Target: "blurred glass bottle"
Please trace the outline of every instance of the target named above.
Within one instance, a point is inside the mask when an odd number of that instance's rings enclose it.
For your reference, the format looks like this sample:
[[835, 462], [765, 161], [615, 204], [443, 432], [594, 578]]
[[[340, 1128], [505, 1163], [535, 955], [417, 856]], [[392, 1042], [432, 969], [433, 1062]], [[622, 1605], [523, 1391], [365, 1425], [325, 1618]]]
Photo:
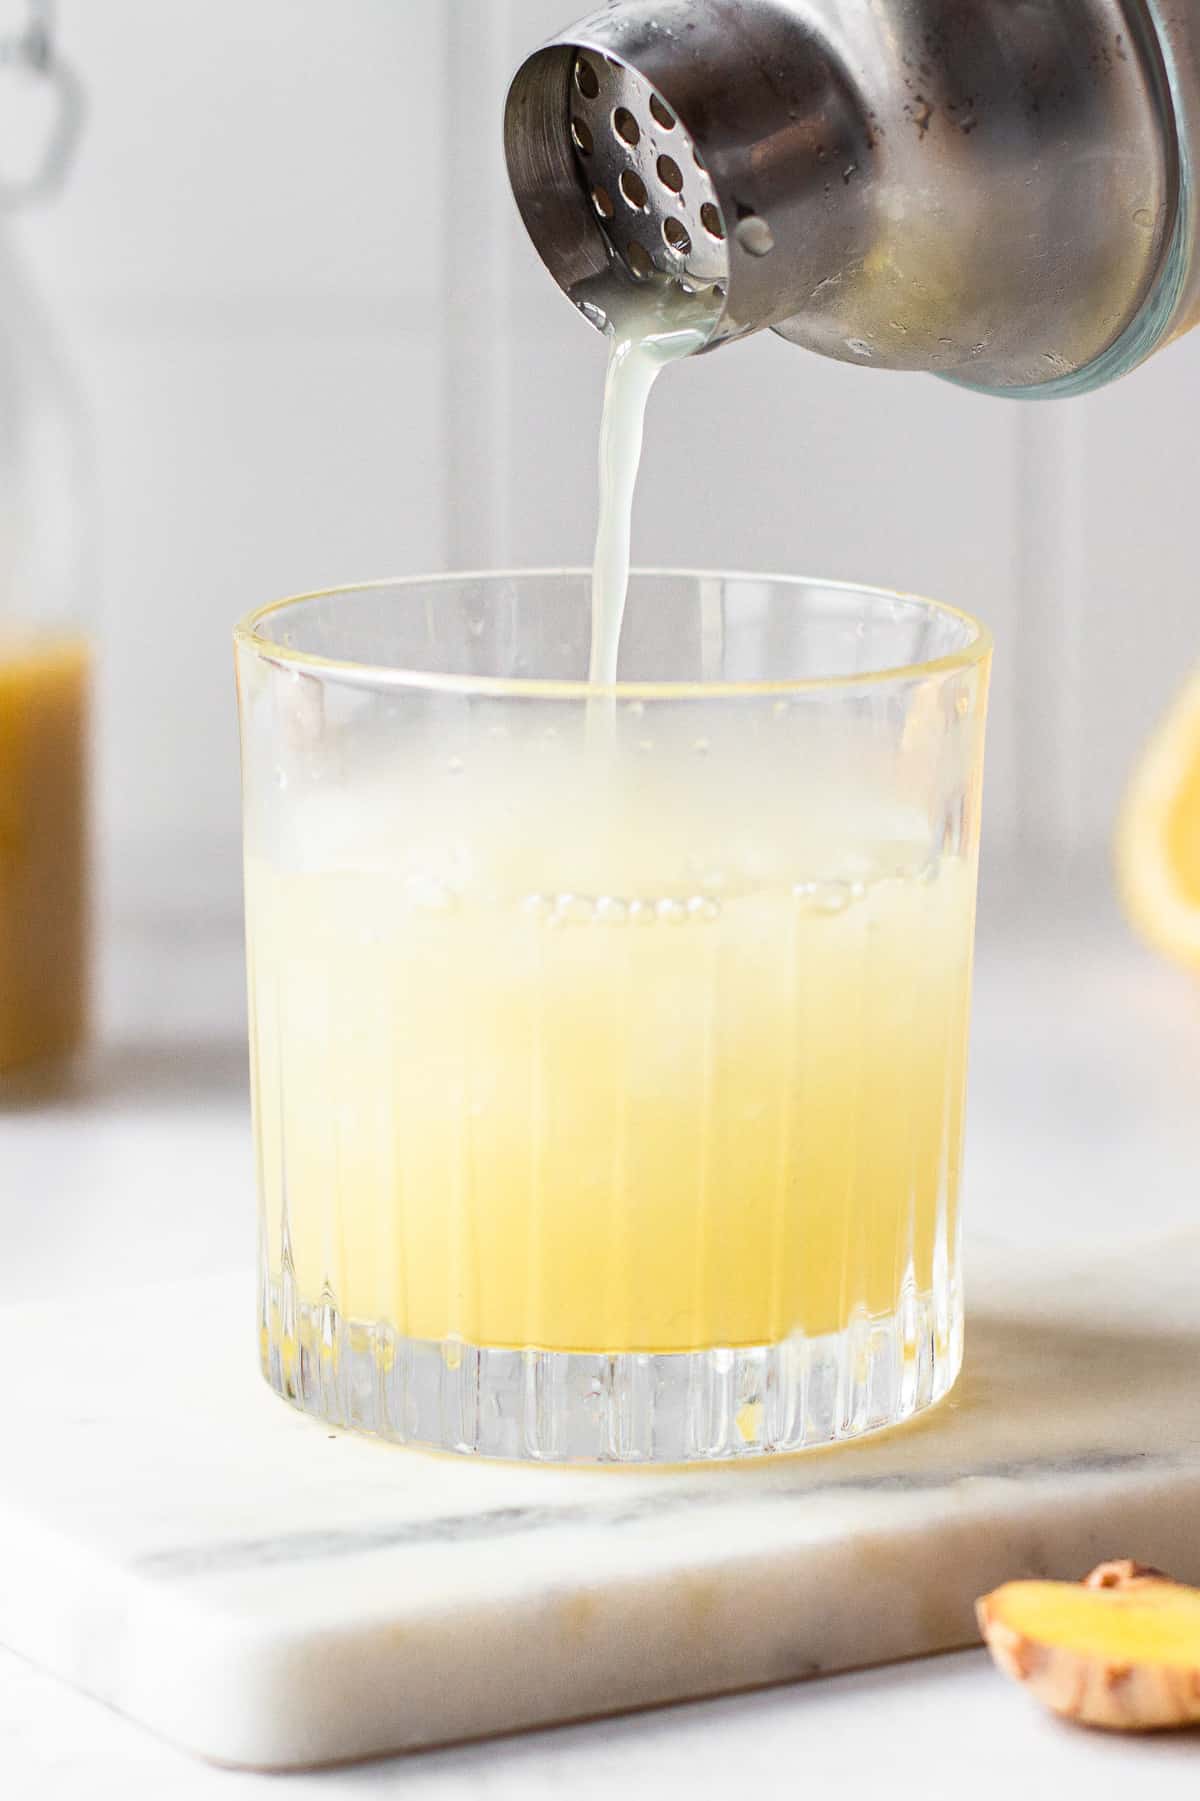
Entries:
[[78, 84], [55, 52], [49, 4], [34, 1], [7, 40], [0, 36], [0, 83], [6, 123], [0, 146], [0, 1085], [18, 1073], [55, 1071], [79, 1050], [86, 1037], [90, 998], [89, 805], [93, 500], [86, 410], [64, 341], [21, 262], [13, 214], [51, 197], [63, 180], [76, 144], [82, 110]]

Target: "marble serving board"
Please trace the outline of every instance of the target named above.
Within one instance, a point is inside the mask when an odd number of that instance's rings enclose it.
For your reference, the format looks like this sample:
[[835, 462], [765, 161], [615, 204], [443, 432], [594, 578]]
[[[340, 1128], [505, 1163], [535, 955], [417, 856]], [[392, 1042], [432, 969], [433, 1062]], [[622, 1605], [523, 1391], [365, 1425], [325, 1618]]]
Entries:
[[1006, 1577], [1034, 1573], [1076, 1576], [1104, 1556], [1131, 1555], [1200, 1581], [1200, 1233], [1093, 1254], [976, 1250], [969, 1265], [968, 1367], [954, 1395], [924, 1421], [862, 1443], [775, 1461], [650, 1472], [493, 1465], [383, 1446], [329, 1431], [278, 1402], [256, 1374], [251, 1288], [241, 1276], [114, 1294], [80, 1308], [0, 1312], [9, 1381], [0, 1458], [0, 1641], [179, 1744], [219, 1761], [265, 1768], [306, 1766], [784, 1680], [963, 1645], [974, 1640], [973, 1598]]

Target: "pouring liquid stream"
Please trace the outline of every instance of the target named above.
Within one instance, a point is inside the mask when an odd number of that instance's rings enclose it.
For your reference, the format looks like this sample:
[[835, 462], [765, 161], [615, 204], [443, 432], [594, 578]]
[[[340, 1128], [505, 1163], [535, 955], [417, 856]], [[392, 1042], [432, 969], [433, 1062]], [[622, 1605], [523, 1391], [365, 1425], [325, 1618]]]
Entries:
[[[614, 308], [609, 298], [609, 348], [599, 446], [599, 508], [592, 577], [592, 612], [589, 683], [607, 689], [616, 684], [621, 631], [629, 579], [632, 512], [642, 447], [645, 414], [651, 390], [663, 368], [703, 347], [714, 317], [711, 293], [691, 293], [674, 283], [630, 288]], [[611, 719], [611, 699], [602, 708], [603, 717]]]

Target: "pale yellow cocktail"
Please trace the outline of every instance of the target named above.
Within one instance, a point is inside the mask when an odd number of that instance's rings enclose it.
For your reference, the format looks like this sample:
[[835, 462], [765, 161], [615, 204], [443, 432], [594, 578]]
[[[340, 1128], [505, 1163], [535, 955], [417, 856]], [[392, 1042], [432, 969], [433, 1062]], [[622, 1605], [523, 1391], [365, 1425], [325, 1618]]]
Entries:
[[956, 857], [912, 874], [879, 868], [852, 884], [773, 884], [742, 895], [653, 898], [618, 878], [623, 847], [611, 846], [612, 897], [495, 895], [487, 881], [428, 907], [398, 868], [290, 874], [251, 859], [247, 889], [263, 1183], [271, 1197], [270, 1262], [280, 1267], [284, 1181], [296, 1285], [313, 1305], [327, 1288], [350, 1319], [387, 1321], [404, 1337], [555, 1350], [679, 1351], [837, 1332], [855, 1316], [893, 1313], [905, 1281], [929, 1291], [937, 1247], [954, 1239], [974, 874]]

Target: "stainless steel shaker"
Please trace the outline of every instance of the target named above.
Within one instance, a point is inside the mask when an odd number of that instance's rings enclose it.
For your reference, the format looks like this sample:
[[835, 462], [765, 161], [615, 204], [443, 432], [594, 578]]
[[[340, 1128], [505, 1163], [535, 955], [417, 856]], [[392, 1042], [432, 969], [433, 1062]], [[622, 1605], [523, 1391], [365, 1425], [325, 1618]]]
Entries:
[[629, 282], [674, 281], [712, 296], [711, 347], [768, 326], [790, 341], [855, 364], [936, 371], [974, 389], [1040, 397], [1087, 391], [1126, 371], [1200, 317], [1200, 235], [1194, 179], [1200, 144], [1200, 0], [612, 0], [525, 61], [509, 90], [504, 132], [510, 175], [523, 220], [552, 275], [598, 325], [605, 323], [604, 293]]

